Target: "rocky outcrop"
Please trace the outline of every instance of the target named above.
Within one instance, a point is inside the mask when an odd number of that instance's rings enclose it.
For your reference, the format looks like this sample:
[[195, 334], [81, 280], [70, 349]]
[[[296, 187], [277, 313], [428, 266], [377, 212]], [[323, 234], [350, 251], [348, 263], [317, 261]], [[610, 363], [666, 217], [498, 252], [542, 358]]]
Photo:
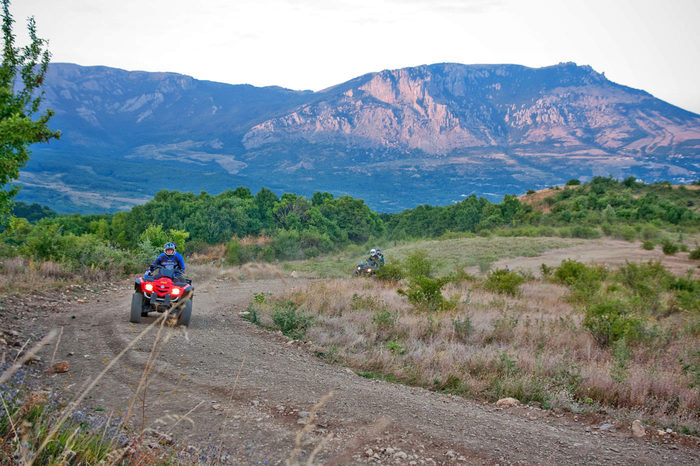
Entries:
[[590, 68], [567, 64], [540, 69], [530, 69], [513, 65], [475, 66], [443, 64], [375, 73], [339, 92], [325, 91], [317, 100], [286, 115], [264, 121], [252, 127], [242, 139], [247, 149], [254, 149], [273, 143], [290, 143], [301, 140], [312, 144], [334, 143], [373, 148], [416, 149], [432, 155], [486, 147], [512, 148], [519, 152], [542, 151], [543, 146], [560, 153], [583, 149], [613, 154], [642, 155], [661, 152], [669, 155], [681, 147], [697, 156], [700, 137], [700, 117], [659, 101], [647, 93], [615, 84]]

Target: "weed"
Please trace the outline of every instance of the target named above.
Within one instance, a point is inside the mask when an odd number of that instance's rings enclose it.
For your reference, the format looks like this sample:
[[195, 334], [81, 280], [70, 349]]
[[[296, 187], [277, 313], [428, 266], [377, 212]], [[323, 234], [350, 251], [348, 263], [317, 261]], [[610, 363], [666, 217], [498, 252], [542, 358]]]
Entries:
[[632, 355], [627, 345], [625, 338], [622, 338], [614, 342], [613, 357], [614, 364], [611, 369], [610, 375], [613, 380], [619, 383], [623, 382], [628, 377], [629, 363], [632, 358]]
[[662, 250], [664, 254], [669, 255], [673, 255], [679, 251], [679, 246], [671, 240], [669, 239], [664, 239], [662, 242]]
[[243, 313], [242, 318], [252, 323], [257, 325], [261, 325], [261, 324], [258, 312], [259, 306], [252, 301], [246, 309], [246, 313]]
[[448, 283], [451, 279], [447, 278], [433, 279], [426, 276], [418, 276], [410, 279], [407, 289], [398, 289], [397, 292], [405, 297], [419, 310], [434, 311], [452, 309], [457, 305], [455, 301], [446, 300], [443, 296], [441, 291], [444, 285]]
[[392, 329], [398, 319], [398, 315], [389, 311], [388, 309], [382, 308], [376, 312], [372, 319], [373, 323], [378, 330], [387, 330]]
[[391, 340], [387, 342], [387, 347], [392, 354], [392, 355], [396, 356], [403, 355], [406, 353], [406, 348], [400, 343], [394, 340]]
[[466, 342], [468, 338], [472, 333], [474, 329], [471, 320], [469, 316], [465, 316], [463, 319], [455, 318], [452, 321], [455, 336], [458, 340], [462, 342]]
[[543, 278], [546, 280], [552, 277], [552, 276], [554, 272], [554, 267], [549, 266], [543, 263], [540, 266], [541, 273]]
[[522, 276], [506, 269], [499, 269], [489, 273], [483, 287], [490, 291], [496, 292], [500, 294], [507, 294], [513, 296], [519, 294], [520, 285], [526, 280]]
[[643, 332], [643, 327], [641, 321], [635, 317], [631, 315], [626, 304], [619, 300], [612, 300], [608, 301], [600, 301], [585, 308], [585, 316], [583, 324], [601, 345], [607, 345], [621, 339], [634, 340], [639, 338]]
[[394, 282], [398, 282], [404, 278], [405, 274], [403, 270], [399, 264], [387, 264], [378, 269], [375, 274], [377, 278], [383, 281]]
[[700, 260], [700, 246], [697, 246], [696, 244], [696, 248], [691, 251], [690, 250], [689, 257], [692, 260]]
[[274, 306], [271, 317], [273, 322], [282, 332], [286, 336], [292, 339], [300, 340], [304, 339], [307, 329], [312, 325], [313, 317], [299, 311], [293, 302], [289, 301], [284, 303], [279, 303]]
[[359, 295], [356, 293], [352, 295], [351, 310], [360, 310], [364, 309], [371, 310], [377, 310], [383, 308], [382, 304], [378, 298], [374, 296], [370, 295]]
[[679, 361], [681, 365], [682, 370], [688, 377], [690, 381], [689, 385], [692, 387], [700, 387], [700, 350], [693, 352], [689, 351], [685, 358], [680, 358]]

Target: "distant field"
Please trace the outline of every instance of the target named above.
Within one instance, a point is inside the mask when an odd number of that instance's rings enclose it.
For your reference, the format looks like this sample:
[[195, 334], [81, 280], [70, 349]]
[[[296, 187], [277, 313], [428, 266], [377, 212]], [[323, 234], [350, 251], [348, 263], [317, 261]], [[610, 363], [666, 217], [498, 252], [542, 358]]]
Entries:
[[[449, 274], [459, 267], [474, 273], [495, 268], [506, 268], [536, 272], [543, 263], [549, 266], [558, 266], [564, 259], [573, 259], [586, 263], [597, 263], [609, 266], [623, 265], [627, 260], [637, 262], [659, 261], [674, 274], [684, 274], [692, 268], [699, 275], [700, 271], [692, 260], [688, 260], [688, 252], [680, 252], [673, 255], [665, 255], [658, 247], [650, 251], [642, 249], [640, 243], [605, 238], [599, 239], [580, 239], [551, 237], [477, 237], [466, 238], [418, 241], [392, 244], [381, 247], [388, 262], [401, 260], [415, 250], [426, 250], [434, 261], [438, 275]], [[308, 260], [283, 263], [284, 271], [325, 278], [340, 278], [350, 276], [355, 265], [368, 256], [368, 251], [355, 247], [336, 255]]]
[[[434, 261], [438, 275], [446, 275], [458, 268], [478, 267], [482, 270], [487, 270], [493, 263], [506, 259], [520, 257], [534, 257], [554, 249], [568, 248], [594, 242], [580, 239], [556, 238], [502, 237], [478, 238], [466, 238], [435, 240], [426, 240], [377, 246], [381, 247], [388, 263], [392, 261], [401, 260], [415, 250], [425, 250]], [[352, 272], [355, 265], [368, 256], [368, 251], [355, 248], [340, 254], [319, 259], [289, 262], [284, 264], [285, 270], [328, 278], [348, 277]]]

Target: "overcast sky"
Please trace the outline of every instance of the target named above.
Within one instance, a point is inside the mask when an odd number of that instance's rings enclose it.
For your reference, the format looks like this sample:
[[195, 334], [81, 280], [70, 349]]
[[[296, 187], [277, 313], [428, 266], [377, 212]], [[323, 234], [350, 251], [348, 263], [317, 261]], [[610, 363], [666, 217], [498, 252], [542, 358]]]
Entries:
[[179, 72], [196, 78], [236, 84], [277, 85], [289, 88], [320, 90], [369, 72], [442, 62], [473, 63], [510, 63], [539, 67], [567, 61], [587, 64], [617, 83], [645, 90], [673, 104], [700, 114], [700, 0], [196, 0], [14, 0], [11, 9], [17, 22], [16, 33], [24, 30], [26, 16], [35, 15], [40, 36], [49, 40], [53, 61], [92, 65], [103, 65], [133, 70]]

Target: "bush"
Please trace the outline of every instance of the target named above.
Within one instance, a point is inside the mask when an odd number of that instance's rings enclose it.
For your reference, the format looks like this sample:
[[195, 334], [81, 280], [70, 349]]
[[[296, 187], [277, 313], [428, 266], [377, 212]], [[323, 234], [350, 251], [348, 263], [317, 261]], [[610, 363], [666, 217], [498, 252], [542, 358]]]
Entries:
[[411, 278], [426, 277], [431, 277], [433, 269], [431, 262], [428, 259], [428, 253], [424, 250], [417, 250], [408, 256], [404, 261], [406, 273], [407, 276]]
[[664, 239], [662, 242], [662, 250], [664, 254], [669, 255], [673, 255], [679, 251], [679, 246], [672, 241], [668, 239]]
[[520, 293], [519, 287], [525, 280], [522, 276], [506, 269], [498, 269], [488, 273], [484, 288], [490, 291], [496, 292], [500, 294], [506, 294], [514, 296]]
[[454, 332], [457, 339], [462, 342], [466, 342], [468, 338], [474, 330], [473, 325], [469, 316], [465, 316], [464, 319], [460, 319], [456, 318], [452, 320]]
[[692, 260], [700, 260], [700, 246], [696, 246], [696, 248], [692, 251], [690, 252], [689, 257]]
[[599, 238], [601, 235], [600, 231], [597, 228], [579, 225], [576, 225], [571, 230], [571, 237], [577, 238], [590, 239]]
[[582, 263], [575, 260], [564, 260], [554, 273], [554, 281], [571, 287], [572, 291], [572, 298], [576, 301], [581, 301], [586, 302], [591, 300], [601, 288], [602, 282], [605, 279], [606, 271], [604, 267], [589, 267]]
[[407, 289], [400, 289], [396, 291], [400, 294], [407, 297], [408, 301], [421, 310], [435, 311], [452, 309], [456, 306], [456, 302], [446, 300], [442, 295], [441, 288], [451, 280], [447, 278], [433, 279], [425, 276], [411, 278]]
[[605, 346], [624, 338], [627, 342], [639, 339], [643, 332], [643, 326], [640, 320], [630, 314], [625, 303], [619, 300], [612, 301], [601, 301], [588, 306], [585, 310], [585, 317], [583, 321], [583, 326], [589, 330], [598, 343]]
[[293, 302], [277, 303], [272, 312], [272, 319], [275, 324], [282, 332], [286, 336], [292, 339], [298, 340], [302, 340], [305, 336], [307, 329], [312, 325], [313, 317], [298, 311], [296, 306]]
[[226, 263], [233, 265], [239, 265], [243, 263], [241, 259], [241, 245], [237, 239], [233, 238], [227, 243], [226, 248]]
[[405, 275], [403, 270], [400, 265], [396, 264], [387, 264], [384, 266], [379, 268], [376, 272], [375, 276], [379, 279], [384, 281], [397, 282], [404, 278]]
[[566, 182], [566, 186], [576, 186], [581, 185], [581, 181], [578, 179], [570, 179], [570, 180]]
[[627, 262], [625, 266], [620, 267], [617, 275], [620, 282], [628, 288], [640, 300], [638, 307], [642, 310], [654, 313], [661, 311], [661, 305], [662, 293], [668, 289], [673, 277], [658, 261], [650, 261], [646, 263], [639, 264]]
[[654, 250], [655, 246], [654, 242], [650, 240], [645, 240], [642, 244], [642, 249], [647, 250]]

